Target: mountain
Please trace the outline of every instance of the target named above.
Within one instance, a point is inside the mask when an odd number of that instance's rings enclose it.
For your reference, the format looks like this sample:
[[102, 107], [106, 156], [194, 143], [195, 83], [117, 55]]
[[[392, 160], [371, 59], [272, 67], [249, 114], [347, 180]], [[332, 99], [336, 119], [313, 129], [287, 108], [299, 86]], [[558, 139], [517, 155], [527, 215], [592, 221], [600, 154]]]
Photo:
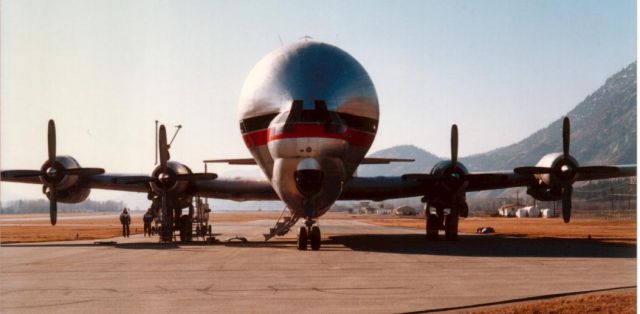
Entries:
[[[606, 80], [604, 84], [580, 103], [567, 114], [571, 119], [571, 154], [575, 156], [582, 165], [611, 164], [632, 164], [637, 162], [637, 94], [636, 61]], [[459, 159], [471, 171], [509, 170], [519, 166], [534, 165], [547, 153], [560, 152], [562, 148], [562, 118], [559, 118], [545, 128], [514, 144], [487, 152], [466, 157]], [[394, 163], [390, 165], [375, 165], [359, 166], [358, 176], [389, 176], [415, 172], [429, 172], [432, 166], [440, 159], [434, 155], [412, 145], [402, 145], [375, 152], [371, 157], [415, 158], [415, 163]]]
[[[605, 84], [585, 99], [566, 115], [571, 118], [571, 153], [582, 165], [609, 164], [623, 164], [636, 163], [637, 157], [637, 96], [636, 61], [606, 80]], [[517, 143], [485, 153], [470, 156], [460, 159], [470, 171], [504, 170], [526, 165], [535, 165], [541, 157], [550, 152], [559, 152], [562, 148], [561, 140], [562, 117], [548, 126]]]
[[388, 158], [403, 158], [414, 159], [416, 162], [405, 162], [377, 165], [362, 165], [358, 167], [357, 176], [368, 177], [378, 176], [399, 175], [409, 173], [422, 173], [430, 171], [433, 166], [442, 159], [424, 150], [413, 145], [401, 145], [378, 151], [368, 156], [369, 157]]

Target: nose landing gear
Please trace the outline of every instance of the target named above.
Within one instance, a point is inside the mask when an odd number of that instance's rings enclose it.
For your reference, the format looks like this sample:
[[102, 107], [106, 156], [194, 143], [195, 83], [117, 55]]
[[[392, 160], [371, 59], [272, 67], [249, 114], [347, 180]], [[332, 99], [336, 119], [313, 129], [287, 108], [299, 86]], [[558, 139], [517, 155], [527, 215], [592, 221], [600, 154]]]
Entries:
[[306, 250], [309, 243], [312, 250], [316, 251], [320, 249], [321, 245], [321, 232], [319, 226], [314, 226], [316, 221], [308, 218], [305, 222], [305, 226], [300, 226], [298, 231], [297, 246], [298, 250]]

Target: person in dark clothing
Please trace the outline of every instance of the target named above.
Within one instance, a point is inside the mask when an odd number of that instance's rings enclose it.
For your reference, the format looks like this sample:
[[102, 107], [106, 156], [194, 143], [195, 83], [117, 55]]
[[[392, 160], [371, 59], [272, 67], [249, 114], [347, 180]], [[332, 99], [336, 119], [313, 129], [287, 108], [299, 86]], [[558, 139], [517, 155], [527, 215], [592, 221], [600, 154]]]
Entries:
[[147, 235], [150, 236], [152, 235], [151, 230], [151, 223], [153, 222], [154, 216], [151, 208], [149, 208], [143, 217], [144, 229], [144, 235], [147, 236]]
[[129, 237], [130, 233], [129, 226], [131, 222], [131, 219], [129, 214], [127, 208], [124, 208], [120, 216], [120, 221], [122, 225], [123, 229], [123, 237]]

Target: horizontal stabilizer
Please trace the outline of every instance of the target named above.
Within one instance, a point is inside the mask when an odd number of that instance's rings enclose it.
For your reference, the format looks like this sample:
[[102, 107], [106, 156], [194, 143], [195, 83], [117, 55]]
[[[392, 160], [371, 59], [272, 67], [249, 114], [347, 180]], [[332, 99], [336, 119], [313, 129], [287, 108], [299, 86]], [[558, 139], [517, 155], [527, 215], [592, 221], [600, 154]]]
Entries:
[[239, 158], [237, 159], [222, 159], [208, 160], [204, 160], [205, 163], [226, 163], [232, 165], [256, 165], [256, 163], [255, 159], [251, 158]]

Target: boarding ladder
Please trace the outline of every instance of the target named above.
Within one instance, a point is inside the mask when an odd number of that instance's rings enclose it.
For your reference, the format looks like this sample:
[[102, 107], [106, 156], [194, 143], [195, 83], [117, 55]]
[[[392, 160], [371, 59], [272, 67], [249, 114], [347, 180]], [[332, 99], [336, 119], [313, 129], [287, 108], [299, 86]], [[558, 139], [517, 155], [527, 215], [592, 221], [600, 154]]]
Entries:
[[297, 222], [300, 217], [296, 215], [290, 216], [285, 216], [285, 212], [288, 211], [286, 206], [285, 206], [280, 216], [273, 227], [269, 229], [269, 233], [263, 234], [265, 241], [269, 241], [272, 238], [276, 236], [283, 236], [287, 234], [290, 230]]

